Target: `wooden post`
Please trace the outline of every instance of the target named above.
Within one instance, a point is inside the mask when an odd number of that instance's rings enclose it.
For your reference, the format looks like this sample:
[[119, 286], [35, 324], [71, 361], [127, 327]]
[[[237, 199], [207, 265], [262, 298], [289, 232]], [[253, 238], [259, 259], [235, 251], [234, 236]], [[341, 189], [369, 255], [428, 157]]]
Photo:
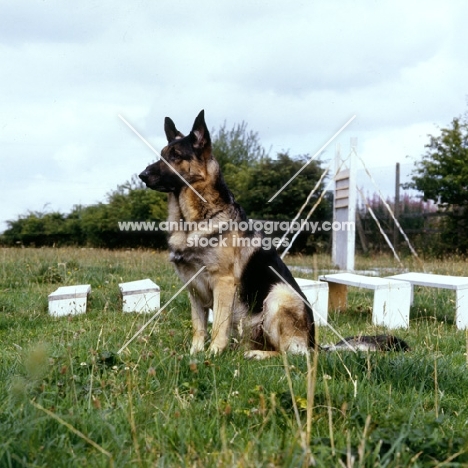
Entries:
[[[394, 211], [395, 220], [399, 221], [400, 211], [400, 163], [396, 162], [395, 183], [395, 188]], [[393, 241], [393, 245], [396, 252], [398, 249], [398, 242], [399, 230], [396, 223], [394, 223]]]
[[356, 208], [356, 227], [360, 241], [362, 249], [364, 254], [367, 254], [369, 250], [368, 247], [367, 239], [365, 235], [364, 229], [362, 223], [361, 217], [359, 212]]
[[328, 283], [329, 290], [329, 294], [328, 311], [345, 311], [347, 307], [347, 285], [334, 283]]

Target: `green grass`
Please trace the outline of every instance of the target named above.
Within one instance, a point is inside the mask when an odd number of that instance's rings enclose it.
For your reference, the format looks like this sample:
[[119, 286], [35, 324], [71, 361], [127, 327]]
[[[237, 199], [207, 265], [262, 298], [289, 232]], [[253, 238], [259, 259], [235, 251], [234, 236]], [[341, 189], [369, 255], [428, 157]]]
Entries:
[[[161, 286], [163, 305], [181, 285], [164, 253], [144, 251], [106, 251], [95, 249], [1, 249], [0, 254], [0, 467], [103, 467], [108, 466], [273, 467], [308, 466], [313, 460], [318, 467], [353, 466], [369, 467], [468, 466], [468, 401], [467, 334], [454, 328], [454, 295], [450, 292], [422, 288], [416, 292], [410, 328], [397, 333], [413, 347], [410, 353], [318, 353], [315, 369], [302, 357], [279, 358], [261, 362], [244, 361], [241, 351], [230, 350], [218, 357], [189, 355], [191, 328], [188, 298], [184, 292], [119, 357], [114, 353], [149, 319], [148, 315], [122, 314], [117, 283], [150, 277]], [[350, 288], [348, 311], [330, 314], [330, 322], [344, 335], [385, 331], [371, 324], [371, 295]], [[55, 319], [47, 314], [47, 295], [61, 285], [88, 283], [93, 287], [86, 314]], [[426, 262], [426, 271], [468, 276], [468, 263], [452, 258], [446, 262]], [[328, 257], [288, 257], [288, 264], [326, 269], [331, 267]], [[395, 267], [388, 257], [357, 259], [357, 269]], [[321, 343], [338, 341], [329, 329], [319, 328], [319, 339]], [[413, 269], [420, 269], [419, 263], [404, 262]]]

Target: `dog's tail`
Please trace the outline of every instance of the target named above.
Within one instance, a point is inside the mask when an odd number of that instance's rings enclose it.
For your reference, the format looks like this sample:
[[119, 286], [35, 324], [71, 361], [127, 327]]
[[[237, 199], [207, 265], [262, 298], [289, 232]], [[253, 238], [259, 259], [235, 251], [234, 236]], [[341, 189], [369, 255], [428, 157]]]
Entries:
[[359, 336], [348, 337], [334, 345], [327, 345], [321, 346], [321, 349], [325, 351], [353, 350], [360, 351], [410, 351], [411, 349], [409, 345], [403, 340], [392, 335], [375, 335], [371, 336], [363, 335], [357, 335]]

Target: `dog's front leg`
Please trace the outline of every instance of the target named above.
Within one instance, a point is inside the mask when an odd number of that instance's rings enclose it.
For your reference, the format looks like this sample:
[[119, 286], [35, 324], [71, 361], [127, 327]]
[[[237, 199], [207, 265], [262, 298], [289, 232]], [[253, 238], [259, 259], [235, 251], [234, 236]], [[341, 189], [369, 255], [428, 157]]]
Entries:
[[212, 329], [212, 339], [209, 350], [212, 354], [217, 354], [222, 352], [228, 344], [232, 321], [232, 310], [235, 292], [234, 277], [223, 277], [218, 280], [213, 292], [213, 313], [214, 317]]
[[206, 338], [207, 332], [207, 323], [208, 315], [206, 310], [200, 302], [197, 297], [190, 293], [189, 296], [191, 304], [191, 311], [193, 334], [192, 343], [190, 353], [193, 354], [204, 351], [204, 343]]

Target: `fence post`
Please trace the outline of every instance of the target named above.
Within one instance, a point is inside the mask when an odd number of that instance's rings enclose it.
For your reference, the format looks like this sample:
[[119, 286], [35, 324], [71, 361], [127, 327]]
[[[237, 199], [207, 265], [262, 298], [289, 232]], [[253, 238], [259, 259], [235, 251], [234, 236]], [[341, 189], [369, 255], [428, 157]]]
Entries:
[[[400, 163], [396, 162], [395, 179], [395, 187], [394, 210], [394, 214], [395, 220], [399, 222], [400, 210]], [[398, 251], [398, 246], [399, 230], [396, 222], [394, 222], [393, 241], [393, 245], [396, 251]]]

